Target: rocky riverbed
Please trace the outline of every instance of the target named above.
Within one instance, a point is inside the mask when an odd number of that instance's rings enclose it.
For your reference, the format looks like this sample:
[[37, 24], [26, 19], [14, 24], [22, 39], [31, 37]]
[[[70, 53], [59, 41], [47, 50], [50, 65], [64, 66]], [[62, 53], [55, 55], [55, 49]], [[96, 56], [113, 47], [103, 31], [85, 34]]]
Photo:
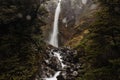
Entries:
[[41, 63], [41, 68], [38, 75], [37, 74], [37, 79], [40, 80], [46, 80], [46, 78], [53, 78], [51, 77], [55, 76], [56, 73], [59, 72], [59, 74], [60, 75], [56, 76], [57, 80], [74, 80], [76, 76], [77, 77], [79, 73], [78, 69], [79, 70], [81, 66], [82, 65], [77, 62], [79, 62], [79, 58], [75, 57], [78, 53], [76, 52], [78, 51], [72, 50], [71, 49], [67, 47], [65, 48], [55, 48], [53, 49], [49, 48], [46, 50], [47, 54], [47, 55], [43, 63], [42, 65]]

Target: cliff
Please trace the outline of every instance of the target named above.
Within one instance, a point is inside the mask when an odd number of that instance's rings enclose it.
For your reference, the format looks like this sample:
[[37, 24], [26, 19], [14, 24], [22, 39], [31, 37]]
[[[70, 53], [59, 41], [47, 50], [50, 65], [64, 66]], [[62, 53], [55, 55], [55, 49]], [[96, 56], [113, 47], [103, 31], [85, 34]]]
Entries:
[[[74, 26], [78, 26], [79, 24], [79, 22], [81, 19], [85, 14], [85, 13], [89, 14], [96, 6], [91, 0], [89, 0], [85, 3], [84, 3], [80, 0], [74, 0], [76, 1], [70, 0], [62, 0], [61, 6], [61, 10], [59, 22], [59, 45], [62, 46], [69, 40], [70, 40], [75, 33], [77, 31], [74, 28]], [[54, 17], [57, 1], [53, 1], [55, 0], [52, 1], [48, 1], [47, 5], [46, 6], [47, 10], [48, 8], [49, 15], [46, 19], [47, 24], [43, 29], [43, 34], [45, 35], [43, 35], [46, 42], [49, 41], [49, 38], [52, 31], [51, 31], [53, 27]]]

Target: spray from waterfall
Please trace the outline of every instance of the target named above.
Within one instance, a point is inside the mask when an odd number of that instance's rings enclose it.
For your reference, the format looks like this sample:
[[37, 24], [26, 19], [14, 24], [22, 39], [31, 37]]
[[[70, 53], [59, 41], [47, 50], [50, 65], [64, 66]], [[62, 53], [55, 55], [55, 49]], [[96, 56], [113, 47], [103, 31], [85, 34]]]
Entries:
[[58, 22], [60, 13], [61, 5], [61, 0], [59, 0], [55, 13], [54, 22], [53, 27], [53, 31], [50, 37], [50, 39], [49, 43], [55, 47], [58, 47]]

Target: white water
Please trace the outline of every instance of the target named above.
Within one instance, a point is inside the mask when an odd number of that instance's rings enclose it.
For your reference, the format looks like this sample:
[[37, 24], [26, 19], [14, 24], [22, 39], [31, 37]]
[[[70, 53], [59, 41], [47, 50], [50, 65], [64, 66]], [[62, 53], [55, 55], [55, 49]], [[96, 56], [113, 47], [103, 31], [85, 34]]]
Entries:
[[49, 43], [55, 47], [58, 47], [58, 23], [59, 17], [61, 6], [61, 0], [59, 0], [55, 13], [54, 21], [53, 30], [52, 34], [51, 35]]
[[60, 56], [60, 54], [56, 52], [54, 52], [54, 54], [59, 60], [61, 64], [63, 70], [63, 68], [67, 65], [64, 65], [62, 61], [64, 60], [62, 60], [62, 56]]
[[85, 4], [87, 3], [87, 0], [82, 0], [82, 3]]
[[[62, 55], [61, 57], [60, 53], [56, 52], [53, 52], [54, 55], [53, 56], [57, 57], [61, 64], [63, 70], [63, 68], [67, 65], [64, 65], [62, 61], [64, 61], [62, 59]], [[53, 77], [47, 78], [43, 78], [46, 80], [57, 80], [57, 76], [59, 76], [61, 72], [62, 71], [57, 71]]]
[[56, 72], [56, 74], [51, 78], [45, 78], [45, 80], [57, 80], [57, 78], [56, 78], [60, 73], [60, 71]]
[[[51, 35], [49, 43], [55, 47], [58, 47], [58, 22], [61, 8], [61, 0], [59, 0], [55, 13], [54, 21], [53, 30], [52, 34]], [[65, 66], [62, 62], [62, 58], [61, 60], [62, 56], [60, 56], [60, 54], [56, 52], [54, 52], [54, 56], [56, 56], [59, 60], [63, 69]], [[53, 77], [49, 78], [43, 78], [46, 80], [57, 80], [57, 76], [59, 76], [61, 71], [57, 71]]]

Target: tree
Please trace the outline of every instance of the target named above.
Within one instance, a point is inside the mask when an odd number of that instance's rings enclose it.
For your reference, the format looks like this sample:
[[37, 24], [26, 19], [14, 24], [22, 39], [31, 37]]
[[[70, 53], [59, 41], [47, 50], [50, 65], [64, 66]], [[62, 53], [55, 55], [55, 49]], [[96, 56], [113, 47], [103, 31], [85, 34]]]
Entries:
[[85, 42], [83, 39], [83, 44], [85, 49], [86, 55], [85, 54], [84, 59], [87, 61], [83, 63], [87, 65], [87, 66], [83, 67], [85, 68], [84, 75], [82, 76], [82, 80], [119, 80], [120, 78], [120, 68], [119, 70], [120, 64], [120, 45], [120, 11], [119, 13], [120, 7], [120, 1], [118, 0], [97, 0], [100, 4], [100, 9], [98, 11], [95, 15], [95, 21], [92, 21], [94, 22], [90, 24], [89, 31], [90, 31], [89, 35], [85, 38], [83, 38], [87, 40]]
[[40, 27], [44, 25], [45, 25], [44, 17], [47, 15], [47, 11], [45, 9], [42, 5], [44, 4], [46, 0], [42, 1], [44, 0], [0, 0], [0, 80], [31, 80], [34, 76], [38, 69], [38, 66], [42, 60], [43, 54], [41, 54], [44, 49], [44, 44], [42, 38], [42, 33]]

